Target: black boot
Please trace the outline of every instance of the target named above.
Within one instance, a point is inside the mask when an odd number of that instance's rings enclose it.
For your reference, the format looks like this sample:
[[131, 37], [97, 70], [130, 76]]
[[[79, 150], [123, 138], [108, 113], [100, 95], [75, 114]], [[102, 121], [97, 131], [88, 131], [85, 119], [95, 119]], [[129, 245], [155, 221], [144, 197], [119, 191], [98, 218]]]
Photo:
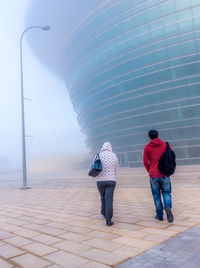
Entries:
[[160, 220], [158, 221], [163, 221], [163, 217], [161, 216], [156, 215], [155, 218], [156, 219]]
[[173, 222], [174, 218], [170, 207], [168, 207], [164, 210], [166, 210], [167, 218], [168, 222], [171, 223]]
[[113, 223], [111, 220], [106, 222], [107, 226], [111, 226], [114, 225], [114, 221]]

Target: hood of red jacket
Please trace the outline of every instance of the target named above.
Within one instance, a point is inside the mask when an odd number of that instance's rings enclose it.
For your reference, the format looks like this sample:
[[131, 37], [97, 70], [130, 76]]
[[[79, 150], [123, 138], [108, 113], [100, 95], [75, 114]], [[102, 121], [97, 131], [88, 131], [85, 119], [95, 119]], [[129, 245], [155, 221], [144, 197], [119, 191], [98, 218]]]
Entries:
[[157, 138], [152, 140], [148, 143], [148, 146], [152, 148], [153, 147], [159, 147], [163, 145], [164, 141], [160, 140], [162, 139]]

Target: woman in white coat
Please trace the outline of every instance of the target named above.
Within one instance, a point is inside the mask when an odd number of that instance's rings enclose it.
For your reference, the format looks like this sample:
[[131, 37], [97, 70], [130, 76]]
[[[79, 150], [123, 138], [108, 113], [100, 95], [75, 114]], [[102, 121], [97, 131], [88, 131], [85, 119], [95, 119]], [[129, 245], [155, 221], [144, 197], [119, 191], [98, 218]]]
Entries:
[[98, 176], [96, 177], [97, 181], [97, 187], [99, 191], [101, 198], [101, 214], [105, 217], [107, 226], [111, 226], [115, 223], [110, 220], [112, 220], [113, 212], [113, 196], [116, 184], [116, 175], [118, 168], [118, 159], [115, 153], [112, 152], [112, 147], [110, 143], [109, 142], [105, 142], [102, 147], [101, 151], [99, 155], [102, 165], [102, 170]]

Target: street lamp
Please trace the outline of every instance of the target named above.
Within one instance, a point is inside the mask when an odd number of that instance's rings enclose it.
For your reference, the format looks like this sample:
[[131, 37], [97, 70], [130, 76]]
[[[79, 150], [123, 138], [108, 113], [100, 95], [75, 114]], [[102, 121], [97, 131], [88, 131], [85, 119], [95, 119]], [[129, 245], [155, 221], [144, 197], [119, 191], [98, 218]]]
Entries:
[[25, 132], [25, 127], [24, 108], [24, 101], [23, 82], [23, 60], [22, 45], [23, 37], [26, 32], [32, 29], [38, 28], [43, 30], [46, 31], [50, 30], [50, 27], [48, 26], [31, 26], [27, 28], [26, 28], [21, 35], [20, 40], [20, 61], [21, 79], [21, 109], [22, 127], [22, 156], [23, 174], [23, 184], [21, 189], [29, 189], [31, 188], [27, 186], [27, 179], [26, 160], [26, 144], [25, 137], [26, 139]]

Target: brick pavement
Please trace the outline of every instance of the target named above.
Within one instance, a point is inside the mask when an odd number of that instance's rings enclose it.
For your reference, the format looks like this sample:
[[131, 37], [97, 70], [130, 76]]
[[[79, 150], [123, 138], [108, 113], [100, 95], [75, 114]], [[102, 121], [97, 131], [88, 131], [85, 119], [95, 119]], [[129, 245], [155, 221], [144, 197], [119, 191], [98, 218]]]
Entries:
[[185, 268], [200, 268], [200, 225], [187, 231], [145, 252], [145, 253], [128, 260], [128, 261], [123, 263], [116, 267], [117, 268], [159, 268], [180, 268], [178, 267]]
[[[65, 174], [31, 176], [29, 183], [33, 188], [25, 191], [9, 188], [0, 181], [0, 229], [0, 267], [48, 268], [65, 267], [75, 268], [80, 267], [86, 268], [113, 267], [156, 246], [185, 231], [200, 224], [200, 199], [199, 190], [200, 186], [199, 167], [185, 167], [178, 171], [172, 179], [173, 183], [173, 211], [175, 218], [174, 224], [169, 224], [166, 220], [158, 223], [154, 218], [155, 212], [152, 197], [150, 192], [148, 178], [143, 169], [122, 169], [118, 177], [118, 181], [114, 199], [114, 217], [115, 225], [111, 227], [106, 226], [103, 218], [99, 215], [100, 207], [100, 199], [96, 189], [94, 180], [87, 177], [84, 172]], [[14, 180], [10, 179], [9, 184], [12, 188], [19, 184]]]

